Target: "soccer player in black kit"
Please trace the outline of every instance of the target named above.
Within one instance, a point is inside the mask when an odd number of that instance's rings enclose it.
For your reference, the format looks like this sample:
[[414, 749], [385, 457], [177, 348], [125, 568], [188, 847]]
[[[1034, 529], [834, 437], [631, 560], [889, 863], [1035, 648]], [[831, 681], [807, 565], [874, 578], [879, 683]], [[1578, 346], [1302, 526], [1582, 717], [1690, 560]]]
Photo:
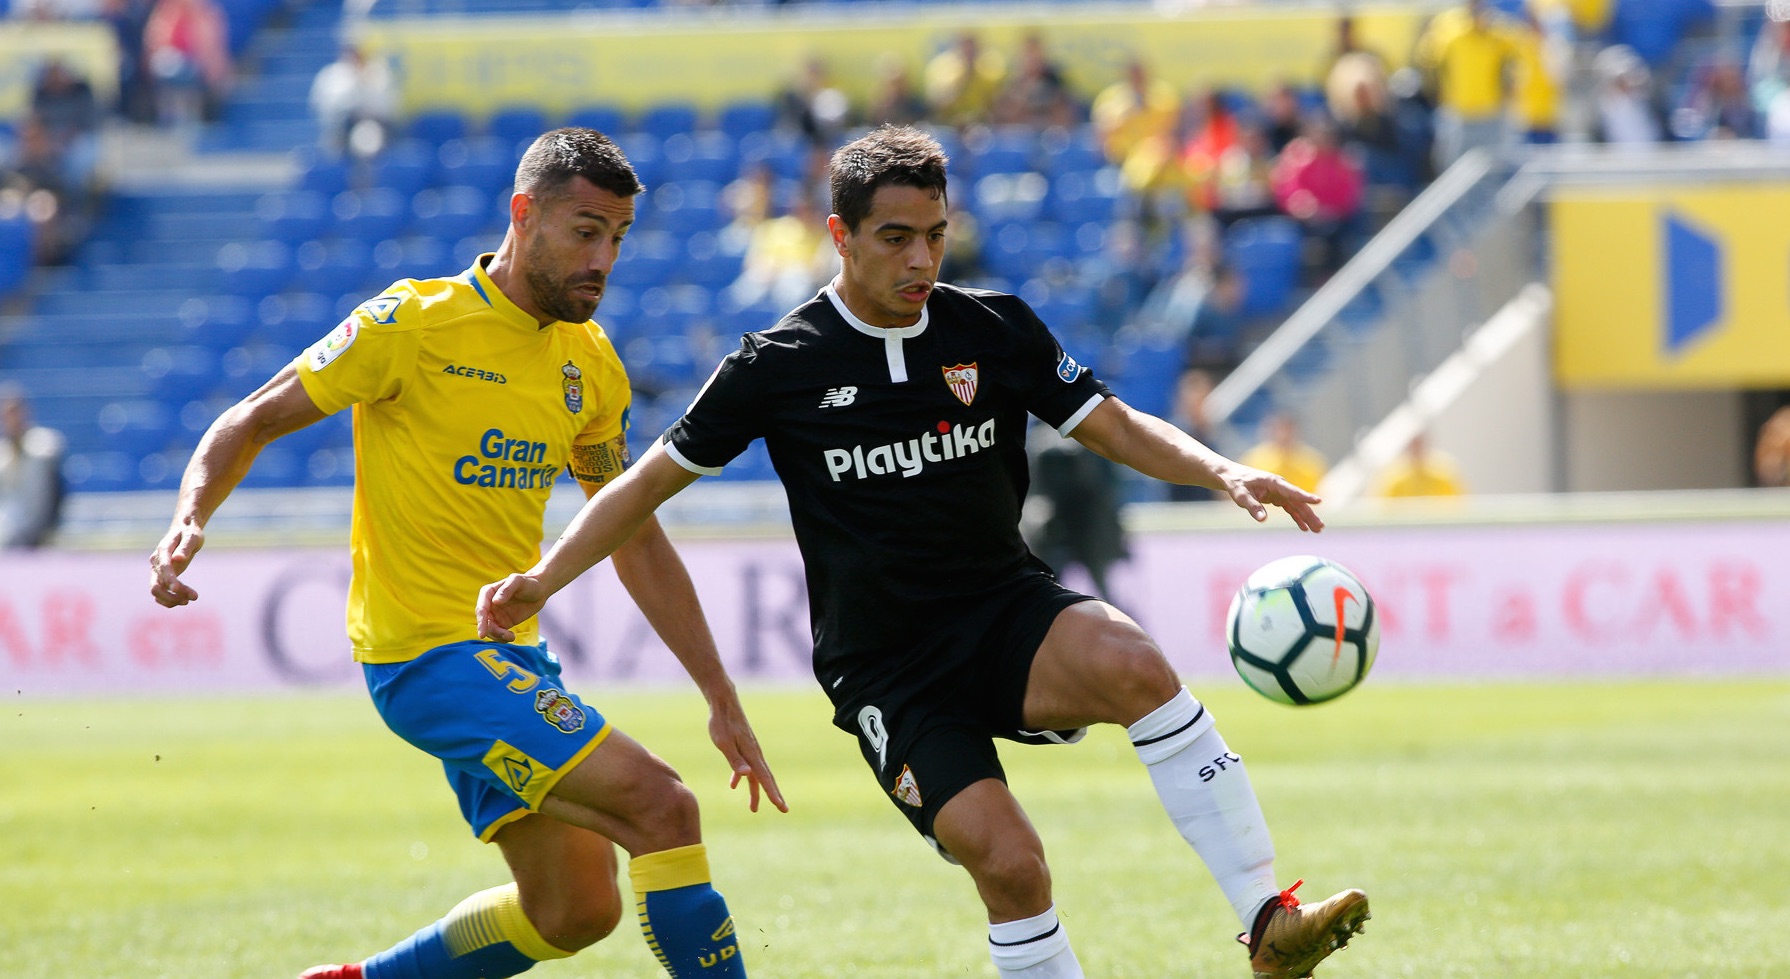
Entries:
[[937, 142], [915, 129], [884, 127], [838, 150], [831, 162], [831, 234], [843, 271], [822, 293], [764, 332], [748, 334], [718, 368], [685, 414], [626, 475], [592, 499], [537, 567], [483, 588], [477, 612], [482, 636], [503, 640], [559, 589], [624, 543], [659, 504], [763, 438], [787, 493], [810, 594], [816, 676], [835, 706], [834, 724], [854, 735], [888, 797], [938, 851], [970, 872], [989, 914], [989, 951], [1003, 979], [1074, 979], [1083, 975], [1056, 914], [1041, 842], [1005, 781], [992, 738], [1064, 744], [1096, 722], [1124, 725], [1171, 819], [1209, 869], [1237, 913], [1256, 977], [1301, 977], [1360, 930], [1369, 912], [1365, 893], [1353, 889], [1305, 906], [1275, 881], [1271, 838], [1244, 767], [1147, 633], [1111, 605], [1064, 588], [1022, 542], [1017, 526], [1028, 480], [1024, 443], [1028, 413], [1105, 457], [1166, 481], [1214, 487], [1261, 521], [1275, 504], [1303, 530], [1321, 530], [1314, 497], [1272, 474], [1225, 459], [1160, 419], [1131, 410], [1061, 347], [1025, 302], [1013, 296], [938, 283], [947, 230], [946, 159]]

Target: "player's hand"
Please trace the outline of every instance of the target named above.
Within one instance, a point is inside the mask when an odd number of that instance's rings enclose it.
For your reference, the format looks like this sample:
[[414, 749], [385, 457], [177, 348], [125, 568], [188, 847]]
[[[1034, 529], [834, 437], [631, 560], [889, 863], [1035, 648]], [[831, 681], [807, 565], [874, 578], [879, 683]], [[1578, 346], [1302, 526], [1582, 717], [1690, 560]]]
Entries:
[[150, 556], [151, 573], [150, 594], [162, 606], [172, 608], [184, 605], [197, 600], [198, 594], [195, 589], [179, 580], [179, 575], [184, 572], [204, 543], [204, 530], [196, 522], [182, 521], [172, 526]]
[[476, 611], [478, 633], [480, 637], [505, 642], [512, 642], [515, 637], [513, 627], [538, 614], [544, 606], [550, 594], [542, 583], [528, 574], [510, 574], [500, 582], [485, 585], [480, 590]]
[[788, 812], [788, 808], [738, 699], [730, 697], [725, 700], [711, 705], [709, 732], [713, 742], [726, 758], [732, 771], [730, 788], [737, 788], [743, 778], [749, 786], [749, 807], [751, 812], [758, 812], [761, 791], [779, 811]]
[[1248, 467], [1240, 466], [1222, 475], [1224, 487], [1233, 501], [1259, 522], [1267, 520], [1267, 504], [1284, 509], [1302, 531], [1321, 532], [1325, 525], [1312, 506], [1321, 502], [1321, 498], [1290, 483], [1282, 477], [1273, 473]]

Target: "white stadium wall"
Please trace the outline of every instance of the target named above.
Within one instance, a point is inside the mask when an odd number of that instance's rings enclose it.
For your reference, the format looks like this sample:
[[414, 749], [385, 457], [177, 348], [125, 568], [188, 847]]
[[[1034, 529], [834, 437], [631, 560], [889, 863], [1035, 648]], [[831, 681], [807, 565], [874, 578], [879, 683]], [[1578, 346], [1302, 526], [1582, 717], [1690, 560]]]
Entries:
[[[1233, 682], [1223, 642], [1223, 616], [1236, 586], [1256, 567], [1287, 554], [1316, 552], [1352, 568], [1374, 594], [1385, 630], [1376, 679], [1790, 673], [1790, 527], [1781, 514], [1754, 518], [1333, 527], [1319, 538], [1250, 526], [1228, 511], [1221, 531], [1147, 533], [1133, 539], [1133, 559], [1114, 574], [1116, 602], [1150, 628], [1182, 673]], [[13, 696], [82, 696], [354, 687], [357, 680], [340, 624], [349, 568], [342, 550], [211, 550], [188, 573], [203, 598], [183, 610], [162, 610], [147, 597], [145, 555], [135, 552], [9, 553], [0, 570], [0, 680]], [[809, 646], [804, 581], [793, 540], [691, 540], [680, 543], [730, 668], [743, 682], [807, 683]], [[545, 633], [567, 664], [567, 676], [584, 685], [680, 682], [681, 675], [605, 566], [565, 591], [550, 608]], [[930, 612], [944, 622], [954, 614], [948, 604]]]

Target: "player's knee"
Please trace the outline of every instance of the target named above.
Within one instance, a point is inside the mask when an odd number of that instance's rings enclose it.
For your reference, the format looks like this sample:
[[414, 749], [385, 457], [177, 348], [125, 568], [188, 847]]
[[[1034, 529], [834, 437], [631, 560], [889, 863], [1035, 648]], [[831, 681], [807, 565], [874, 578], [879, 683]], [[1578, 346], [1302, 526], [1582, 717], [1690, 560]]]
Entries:
[[700, 814], [696, 797], [676, 775], [668, 769], [667, 776], [640, 792], [634, 819], [643, 836], [654, 844], [651, 849], [666, 849], [700, 842]]
[[1042, 852], [1032, 846], [995, 846], [983, 854], [974, 864], [966, 863], [981, 890], [1002, 895], [1010, 905], [1029, 905], [1048, 902], [1051, 886], [1050, 874]]
[[599, 887], [580, 893], [577, 897], [546, 909], [541, 914], [542, 920], [535, 923], [537, 931], [553, 946], [567, 952], [574, 952], [599, 942], [612, 933], [619, 924], [623, 910], [619, 892], [612, 886], [607, 888]]
[[1104, 644], [1099, 654], [1104, 662], [1105, 688], [1108, 698], [1122, 708], [1121, 714], [1137, 713], [1139, 717], [1159, 706], [1175, 695], [1181, 685], [1178, 675], [1159, 648], [1148, 636], [1139, 633], [1116, 636]]

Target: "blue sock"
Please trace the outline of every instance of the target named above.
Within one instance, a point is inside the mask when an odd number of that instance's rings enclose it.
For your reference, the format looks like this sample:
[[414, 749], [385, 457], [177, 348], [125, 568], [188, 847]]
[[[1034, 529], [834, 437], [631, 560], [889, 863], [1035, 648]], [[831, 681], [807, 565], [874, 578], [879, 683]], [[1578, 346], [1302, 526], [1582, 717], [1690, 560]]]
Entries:
[[531, 969], [537, 961], [572, 955], [545, 942], [522, 912], [514, 882], [469, 896], [441, 919], [362, 963], [366, 979], [502, 979]]
[[671, 979], [744, 979], [747, 974], [739, 950], [734, 923], [723, 897], [711, 885], [705, 849], [701, 843], [633, 857], [629, 870], [644, 938]]

